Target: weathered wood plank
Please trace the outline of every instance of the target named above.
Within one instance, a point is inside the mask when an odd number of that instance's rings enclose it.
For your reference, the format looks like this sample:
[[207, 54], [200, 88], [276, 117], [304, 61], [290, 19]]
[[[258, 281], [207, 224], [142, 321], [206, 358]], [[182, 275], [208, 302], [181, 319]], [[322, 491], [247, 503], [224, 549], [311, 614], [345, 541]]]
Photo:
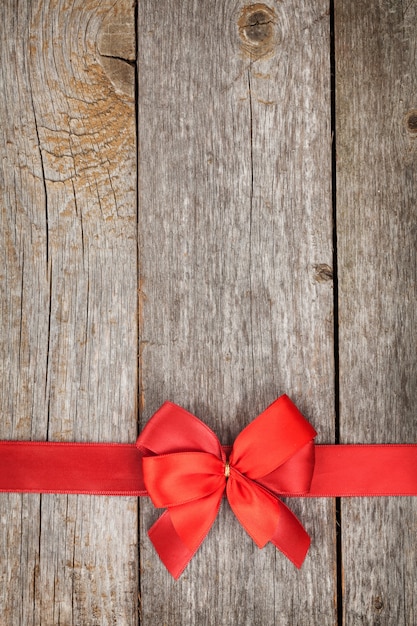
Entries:
[[[379, 0], [366, 4], [359, 1], [336, 3], [337, 149], [337, 185], [340, 316], [340, 382], [341, 436], [343, 442], [415, 442], [417, 435], [417, 326], [416, 311], [417, 289], [417, 183], [416, 106], [417, 3]], [[344, 618], [345, 625], [370, 624], [414, 625], [417, 620], [415, 593], [417, 584], [416, 553], [417, 502], [412, 498], [353, 500], [342, 503]]]
[[[280, 393], [287, 392], [315, 424], [323, 441], [333, 441], [334, 413], [332, 249], [329, 23], [327, 2], [273, 2], [247, 10], [242, 2], [185, 1], [181, 2], [143, 0], [138, 6], [139, 60], [139, 151], [140, 313], [140, 406], [142, 425], [166, 398], [196, 413], [212, 427], [224, 443], [231, 442], [238, 432]], [[270, 545], [260, 552], [242, 530], [225, 503], [207, 539], [179, 582], [172, 581], [155, 555], [145, 531], [159, 514], [148, 502], [141, 503], [141, 602], [143, 624], [253, 625], [335, 624], [335, 554], [333, 505], [332, 501], [291, 502], [313, 535], [312, 552], [300, 573]]]
[[[1, 437], [10, 439], [132, 441], [136, 434], [137, 332], [136, 257], [135, 103], [132, 97], [134, 70], [129, 64], [121, 80], [113, 73], [110, 80], [103, 69], [102, 55], [130, 58], [126, 44], [120, 52], [113, 46], [109, 23], [124, 23], [134, 51], [134, 11], [131, 2], [70, 0], [21, 2], [7, 0], [0, 5], [2, 53], [0, 61], [1, 171], [1, 359]], [[137, 502], [127, 499], [67, 496], [1, 495], [0, 622], [7, 625], [132, 624], [137, 623]]]

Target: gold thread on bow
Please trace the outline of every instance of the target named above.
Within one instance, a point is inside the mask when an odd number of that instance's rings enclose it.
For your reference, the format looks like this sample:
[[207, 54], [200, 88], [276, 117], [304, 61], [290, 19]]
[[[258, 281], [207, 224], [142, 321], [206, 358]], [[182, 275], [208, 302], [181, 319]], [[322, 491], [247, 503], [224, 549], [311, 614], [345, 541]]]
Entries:
[[226, 479], [229, 478], [230, 474], [230, 465], [229, 461], [226, 461], [225, 465], [224, 472]]

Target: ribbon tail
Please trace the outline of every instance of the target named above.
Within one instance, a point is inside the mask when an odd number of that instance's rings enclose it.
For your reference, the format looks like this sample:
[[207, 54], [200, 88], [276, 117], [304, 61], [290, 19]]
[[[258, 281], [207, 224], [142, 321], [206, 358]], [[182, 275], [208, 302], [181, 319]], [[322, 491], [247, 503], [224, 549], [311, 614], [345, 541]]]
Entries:
[[273, 535], [270, 540], [288, 559], [292, 561], [297, 568], [300, 568], [305, 558], [310, 546], [311, 541], [308, 534], [298, 519], [284, 503], [280, 500], [280, 511], [279, 520]]
[[198, 547], [194, 551], [186, 546], [177, 533], [173, 524], [168, 510], [166, 510], [158, 520], [153, 525], [148, 532], [150, 538], [161, 560], [167, 569], [174, 578], [178, 579], [196, 552]]
[[218, 489], [215, 493], [191, 502], [168, 508], [149, 530], [148, 534], [162, 562], [174, 578], [177, 580], [195, 554], [208, 533], [217, 515], [222, 499], [223, 489]]

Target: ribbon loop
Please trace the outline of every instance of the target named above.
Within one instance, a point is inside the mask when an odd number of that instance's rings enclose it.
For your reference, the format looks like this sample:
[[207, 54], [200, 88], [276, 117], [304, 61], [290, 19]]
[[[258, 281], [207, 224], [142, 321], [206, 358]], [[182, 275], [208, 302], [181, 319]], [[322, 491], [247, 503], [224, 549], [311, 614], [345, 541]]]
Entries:
[[168, 507], [177, 506], [210, 495], [220, 489], [223, 490], [225, 486], [224, 465], [223, 461], [212, 454], [203, 452], [182, 452], [156, 456], [144, 457], [142, 462], [144, 479], [149, 496], [156, 507]]
[[287, 396], [283, 395], [273, 403], [241, 432], [235, 440], [230, 458], [230, 462], [241, 472], [249, 478], [256, 480], [274, 471], [289, 459], [316, 436], [316, 432], [313, 428]]
[[136, 442], [143, 455], [143, 477], [146, 488], [155, 506], [168, 509], [150, 530], [149, 535], [162, 560], [174, 577], [179, 576], [209, 531], [218, 511], [224, 492], [240, 523], [261, 549], [270, 540], [299, 567], [309, 547], [310, 539], [299, 521], [279, 499], [278, 495], [292, 491], [307, 493], [310, 486], [314, 467], [314, 430], [287, 396], [281, 396], [237, 436], [227, 461], [225, 450], [211, 430], [193, 415], [171, 403], [165, 403], [151, 419]]

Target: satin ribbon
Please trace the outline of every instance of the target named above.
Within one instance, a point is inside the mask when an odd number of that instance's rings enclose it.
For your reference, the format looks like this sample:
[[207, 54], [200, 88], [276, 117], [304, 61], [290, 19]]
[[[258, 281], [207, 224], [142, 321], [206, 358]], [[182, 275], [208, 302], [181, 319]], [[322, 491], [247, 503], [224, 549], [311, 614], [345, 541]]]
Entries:
[[173, 405], [166, 404], [157, 412], [139, 437], [137, 445], [143, 452], [143, 475], [146, 488], [155, 506], [168, 509], [149, 531], [149, 535], [162, 561], [175, 578], [179, 576], [205, 538], [217, 515], [224, 492], [234, 513], [243, 527], [260, 549], [270, 541], [285, 554], [297, 567], [301, 566], [310, 544], [310, 538], [296, 517], [277, 496], [284, 492], [308, 493], [314, 469], [314, 448], [312, 443], [316, 433], [287, 396], [281, 396], [238, 435], [228, 457], [214, 433], [196, 417]]
[[173, 403], [167, 402], [152, 416], [135, 444], [68, 443], [0, 441], [0, 492], [66, 493], [113, 495], [150, 496], [155, 506], [167, 509], [149, 531], [149, 535], [162, 561], [173, 576], [178, 578], [210, 530], [225, 495], [243, 528], [260, 548], [270, 541], [300, 568], [310, 545], [310, 538], [298, 519], [281, 500], [280, 496], [326, 497], [357, 496], [417, 495], [417, 444], [379, 445], [328, 445], [314, 446], [315, 431], [285, 394], [279, 398], [241, 432], [232, 446], [222, 446], [214, 433], [195, 416]]

